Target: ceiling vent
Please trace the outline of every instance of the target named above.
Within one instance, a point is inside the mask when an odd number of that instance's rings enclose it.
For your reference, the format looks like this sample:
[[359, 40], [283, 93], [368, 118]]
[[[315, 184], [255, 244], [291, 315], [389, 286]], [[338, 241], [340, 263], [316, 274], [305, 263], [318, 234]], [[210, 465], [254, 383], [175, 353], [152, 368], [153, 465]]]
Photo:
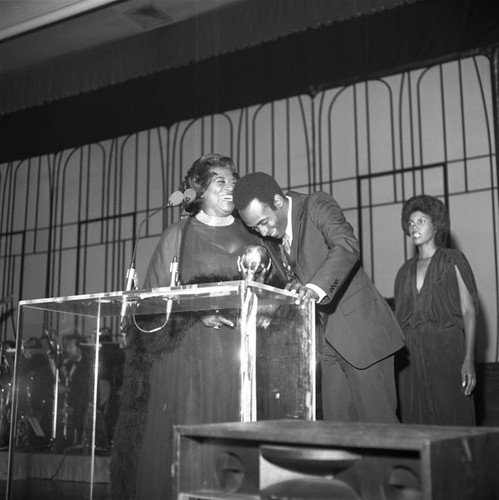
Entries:
[[149, 29], [172, 23], [173, 19], [165, 13], [153, 5], [146, 5], [124, 13], [126, 16], [142, 29]]

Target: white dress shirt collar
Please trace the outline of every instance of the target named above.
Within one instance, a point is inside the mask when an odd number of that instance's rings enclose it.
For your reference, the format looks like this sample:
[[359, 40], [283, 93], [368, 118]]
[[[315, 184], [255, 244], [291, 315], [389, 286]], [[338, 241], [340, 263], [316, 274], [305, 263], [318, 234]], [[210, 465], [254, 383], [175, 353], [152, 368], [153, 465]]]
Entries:
[[286, 230], [283, 239], [287, 240], [289, 244], [289, 246], [291, 246], [293, 237], [292, 224], [292, 198], [288, 196], [286, 196], [288, 203], [287, 224]]

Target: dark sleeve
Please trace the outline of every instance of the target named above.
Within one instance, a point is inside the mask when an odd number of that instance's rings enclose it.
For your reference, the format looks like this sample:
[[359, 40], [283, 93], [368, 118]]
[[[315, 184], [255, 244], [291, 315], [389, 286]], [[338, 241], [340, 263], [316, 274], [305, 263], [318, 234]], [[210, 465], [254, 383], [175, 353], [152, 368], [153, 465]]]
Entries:
[[411, 285], [411, 261], [406, 261], [401, 267], [397, 273], [394, 286], [394, 292], [395, 314], [399, 323], [403, 327], [408, 322], [412, 314], [413, 307]]
[[185, 225], [183, 221], [171, 226], [164, 231], [156, 247], [150, 260], [142, 288], [147, 289], [171, 286], [171, 278], [170, 265], [174, 256], [176, 251], [180, 248], [183, 230]]
[[330, 301], [332, 297], [330, 290], [333, 280], [337, 285], [336, 289], [339, 290], [354, 268], [358, 266], [360, 255], [359, 244], [352, 227], [345, 217], [341, 208], [334, 198], [327, 193], [319, 192], [308, 197], [305, 203], [307, 215], [315, 226], [321, 233], [328, 250], [322, 262], [308, 282], [318, 286], [327, 294]]
[[471, 267], [467, 259], [463, 253], [459, 251], [455, 250], [451, 252], [451, 257], [454, 263], [457, 267], [462, 277], [466, 287], [472, 297], [474, 303], [475, 309], [478, 313], [479, 302], [478, 304], [478, 296], [476, 283], [474, 275]]

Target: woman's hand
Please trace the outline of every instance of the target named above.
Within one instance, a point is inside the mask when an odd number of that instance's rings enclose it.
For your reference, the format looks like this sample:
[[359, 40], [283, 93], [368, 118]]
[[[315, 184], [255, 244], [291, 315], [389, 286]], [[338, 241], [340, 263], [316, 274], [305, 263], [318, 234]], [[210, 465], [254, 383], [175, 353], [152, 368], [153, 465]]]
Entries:
[[457, 265], [455, 267], [459, 290], [460, 303], [463, 320], [466, 345], [466, 350], [464, 360], [461, 368], [462, 384], [463, 391], [466, 396], [470, 396], [475, 388], [476, 382], [476, 374], [474, 362], [475, 343], [476, 335], [476, 314], [475, 305], [472, 297], [465, 284]]
[[465, 396], [471, 396], [476, 384], [476, 374], [475, 367], [473, 362], [466, 358], [463, 363], [461, 370], [462, 382], [462, 386]]
[[233, 327], [235, 326], [234, 322], [223, 316], [219, 314], [219, 310], [216, 310], [214, 314], [210, 314], [202, 316], [199, 318], [203, 325], [208, 328], [212, 328], [216, 330], [220, 329], [223, 326]]

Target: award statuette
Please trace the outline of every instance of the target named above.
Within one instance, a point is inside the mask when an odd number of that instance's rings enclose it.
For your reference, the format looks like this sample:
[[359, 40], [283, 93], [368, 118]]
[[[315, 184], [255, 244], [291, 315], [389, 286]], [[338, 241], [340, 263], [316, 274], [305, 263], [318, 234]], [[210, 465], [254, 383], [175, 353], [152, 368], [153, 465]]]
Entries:
[[247, 245], [243, 250], [238, 260], [238, 268], [242, 278], [249, 281], [264, 281], [267, 274], [270, 268], [271, 262], [266, 249], [260, 245]]

